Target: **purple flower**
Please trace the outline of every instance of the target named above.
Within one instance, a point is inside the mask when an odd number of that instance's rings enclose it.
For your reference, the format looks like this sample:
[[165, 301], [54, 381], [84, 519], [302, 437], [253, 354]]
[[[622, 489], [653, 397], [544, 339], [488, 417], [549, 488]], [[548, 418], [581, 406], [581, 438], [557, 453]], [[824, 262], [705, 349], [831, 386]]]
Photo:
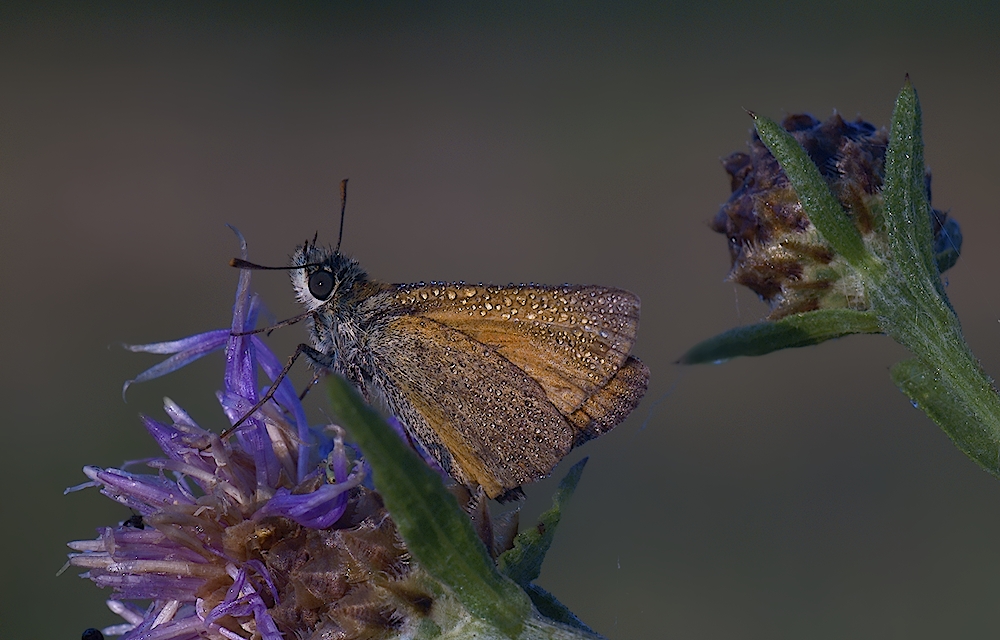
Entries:
[[[138, 514], [119, 526], [100, 529], [97, 539], [71, 542], [70, 565], [85, 569], [84, 577], [115, 591], [108, 605], [126, 621], [104, 632], [134, 640], [206, 638], [279, 640], [284, 637], [355, 637], [400, 621], [398, 607], [387, 604], [388, 584], [403, 579], [410, 569], [407, 554], [377, 495], [361, 486], [365, 476], [363, 463], [350, 459], [341, 428], [311, 429], [291, 383], [282, 379], [272, 399], [253, 412], [227, 440], [200, 427], [181, 407], [166, 399], [167, 423], [145, 416], [141, 420], [165, 456], [145, 461], [152, 473], [87, 466], [84, 471], [90, 481], [73, 489], [93, 486]], [[212, 331], [181, 340], [128, 347], [132, 350], [172, 355], [125, 385], [161, 376], [224, 347], [226, 362], [223, 390], [216, 395], [232, 425], [248, 414], [281, 371], [280, 362], [256, 335], [251, 335], [261, 305], [249, 291], [249, 270], [240, 274], [231, 330]], [[257, 382], [258, 367], [272, 382], [262, 389]], [[239, 235], [244, 259], [247, 245]]]

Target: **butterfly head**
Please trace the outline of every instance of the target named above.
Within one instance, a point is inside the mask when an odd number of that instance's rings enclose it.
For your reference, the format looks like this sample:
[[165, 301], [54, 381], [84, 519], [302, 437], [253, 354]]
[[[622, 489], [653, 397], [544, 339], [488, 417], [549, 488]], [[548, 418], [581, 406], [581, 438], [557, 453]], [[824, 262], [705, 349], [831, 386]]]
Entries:
[[325, 306], [335, 307], [353, 291], [355, 286], [367, 281], [367, 275], [357, 261], [332, 248], [320, 246], [307, 242], [296, 249], [291, 258], [291, 278], [297, 299], [305, 307], [306, 311], [314, 311]]

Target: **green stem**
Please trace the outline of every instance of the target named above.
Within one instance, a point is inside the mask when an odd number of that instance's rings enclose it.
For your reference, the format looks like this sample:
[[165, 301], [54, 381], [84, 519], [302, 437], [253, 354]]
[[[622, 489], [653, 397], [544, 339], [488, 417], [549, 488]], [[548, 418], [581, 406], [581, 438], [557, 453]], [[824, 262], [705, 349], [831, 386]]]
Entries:
[[916, 92], [908, 78], [895, 104], [886, 159], [886, 174], [884, 186], [885, 224], [889, 253], [882, 262], [889, 267], [863, 273], [872, 308], [885, 332], [917, 356], [917, 360], [897, 366], [893, 372], [895, 381], [955, 442], [957, 446], [989, 472], [1000, 477], [1000, 397], [964, 340], [959, 322], [941, 284], [934, 253], [923, 153], [921, 111]]
[[[992, 474], [1000, 476], [1000, 397], [963, 339], [958, 320], [946, 302], [938, 296], [915, 296], [913, 291], [902, 288], [896, 278], [887, 277], [870, 286], [872, 305], [886, 333], [917, 356], [918, 365], [899, 366], [892, 372], [896, 383], [949, 435], [959, 448]], [[919, 372], [924, 380], [914, 379]]]

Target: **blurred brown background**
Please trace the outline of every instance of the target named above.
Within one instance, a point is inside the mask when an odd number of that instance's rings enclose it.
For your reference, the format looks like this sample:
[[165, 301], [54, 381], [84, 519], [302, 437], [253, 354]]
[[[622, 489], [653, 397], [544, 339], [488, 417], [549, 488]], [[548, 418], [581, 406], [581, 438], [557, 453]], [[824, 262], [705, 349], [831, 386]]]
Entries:
[[[907, 71], [922, 96], [928, 164], [934, 172], [934, 203], [959, 219], [965, 235], [964, 256], [947, 277], [949, 294], [987, 371], [1000, 372], [996, 202], [1000, 10], [996, 2], [795, 3], [525, 3], [482, 8], [477, 4], [262, 5], [5, 5], [0, 11], [0, 266], [3, 432], [0, 633], [4, 638], [78, 638], [83, 628], [113, 623], [101, 591], [71, 573], [55, 578], [70, 541], [130, 515], [93, 490], [62, 497], [62, 488], [81, 482], [83, 464], [110, 466], [155, 453], [135, 414], [161, 415], [159, 398], [168, 394], [209, 427], [223, 423], [212, 394], [221, 384], [221, 355], [120, 396], [121, 383], [158, 359], [124, 352], [118, 343], [163, 340], [227, 325], [237, 274], [225, 264], [237, 250], [226, 221], [245, 232], [255, 261], [282, 264], [295, 244], [316, 232], [335, 242], [338, 180], [352, 179], [344, 245], [377, 278], [398, 282], [435, 279], [601, 283], [632, 289], [644, 299], [638, 353], [653, 370], [652, 387], [638, 412], [612, 434], [583, 448], [591, 460], [540, 581], [598, 631], [614, 638], [936, 637], [995, 633], [1000, 592], [1000, 482], [981, 471], [893, 387], [886, 369], [905, 354], [884, 338], [867, 336], [720, 366], [680, 369], [671, 362], [696, 341], [763, 315], [763, 305], [724, 281], [729, 262], [724, 239], [706, 228], [729, 188], [718, 159], [744, 147], [750, 123], [744, 107], [776, 118], [804, 110], [824, 118], [834, 109], [884, 125]], [[283, 274], [256, 274], [255, 286], [277, 318], [297, 313]], [[298, 326], [273, 335], [274, 350], [287, 354], [304, 335]], [[546, 507], [552, 484], [530, 489], [526, 516]]]

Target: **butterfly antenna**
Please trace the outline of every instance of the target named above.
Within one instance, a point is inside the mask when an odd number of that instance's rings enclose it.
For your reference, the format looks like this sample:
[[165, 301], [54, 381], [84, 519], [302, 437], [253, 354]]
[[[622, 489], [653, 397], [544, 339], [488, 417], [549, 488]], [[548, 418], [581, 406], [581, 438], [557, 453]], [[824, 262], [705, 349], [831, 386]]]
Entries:
[[344, 222], [346, 208], [347, 188], [348, 179], [343, 179], [340, 186], [341, 194], [341, 205], [340, 228], [338, 238], [338, 243], [336, 249], [336, 253], [339, 253], [343, 234]]
[[283, 270], [288, 271], [298, 269], [323, 266], [322, 263], [309, 263], [301, 265], [287, 266], [267, 266], [249, 262], [239, 258], [234, 258], [229, 261], [229, 265], [236, 268], [258, 270]]

